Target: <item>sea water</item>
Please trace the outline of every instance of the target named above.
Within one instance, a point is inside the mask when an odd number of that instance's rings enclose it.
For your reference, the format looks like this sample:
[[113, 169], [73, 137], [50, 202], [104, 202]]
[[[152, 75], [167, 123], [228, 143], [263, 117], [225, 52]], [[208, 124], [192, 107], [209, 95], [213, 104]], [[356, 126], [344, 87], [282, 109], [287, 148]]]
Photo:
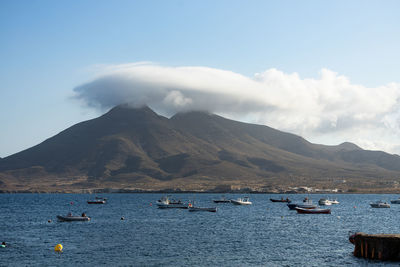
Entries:
[[[400, 233], [400, 205], [393, 204], [390, 209], [375, 209], [370, 207], [368, 203], [380, 200], [388, 201], [399, 198], [395, 195], [335, 195], [330, 197], [337, 198], [340, 204], [331, 206], [332, 214], [300, 214], [288, 209], [285, 203], [272, 203], [269, 198], [280, 198], [282, 195], [254, 194], [249, 195], [253, 205], [247, 206], [237, 206], [230, 204], [215, 204], [211, 200], [221, 198], [219, 194], [174, 194], [174, 198], [184, 201], [195, 200], [198, 206], [209, 207], [218, 206], [218, 212], [192, 212], [182, 209], [157, 209], [156, 201], [164, 195], [160, 194], [106, 194], [96, 195], [108, 198], [107, 205], [88, 205], [87, 200], [94, 199], [95, 195], [81, 194], [0, 194], [0, 242], [4, 241], [9, 245], [5, 248], [0, 248], [0, 266], [138, 266], [334, 266], [383, 264], [379, 262], [355, 258], [352, 254], [354, 247], [348, 240], [349, 231], [360, 231], [368, 233]], [[55, 215], [65, 215], [69, 212], [79, 216], [83, 211], [92, 218], [90, 222], [58, 222]], [[284, 195], [295, 201], [301, 202], [305, 195]], [[328, 195], [306, 195], [315, 202]], [[54, 247], [58, 244], [63, 244], [63, 253], [54, 252]], [[236, 198], [245, 195], [226, 195], [227, 198]], [[389, 266], [395, 263], [384, 263]]]

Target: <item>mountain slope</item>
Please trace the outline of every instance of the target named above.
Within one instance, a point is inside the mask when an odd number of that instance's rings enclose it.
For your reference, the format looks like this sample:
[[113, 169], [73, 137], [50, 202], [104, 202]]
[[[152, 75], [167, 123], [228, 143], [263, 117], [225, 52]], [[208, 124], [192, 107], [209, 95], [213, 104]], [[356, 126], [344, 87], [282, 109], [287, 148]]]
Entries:
[[155, 189], [170, 188], [195, 189], [223, 186], [254, 187], [309, 185], [334, 186], [338, 180], [351, 179], [344, 187], [359, 186], [367, 186], [389, 183], [400, 174], [400, 157], [377, 151], [366, 151], [348, 142], [337, 146], [314, 145], [301, 137], [265, 126], [238, 122], [204, 112], [192, 112], [177, 114], [170, 119], [158, 115], [148, 107], [136, 108], [122, 105], [114, 108], [99, 118], [79, 123], [46, 140], [38, 145], [0, 160], [0, 189], [30, 188], [46, 188], [44, 190], [89, 188], [98, 187]]

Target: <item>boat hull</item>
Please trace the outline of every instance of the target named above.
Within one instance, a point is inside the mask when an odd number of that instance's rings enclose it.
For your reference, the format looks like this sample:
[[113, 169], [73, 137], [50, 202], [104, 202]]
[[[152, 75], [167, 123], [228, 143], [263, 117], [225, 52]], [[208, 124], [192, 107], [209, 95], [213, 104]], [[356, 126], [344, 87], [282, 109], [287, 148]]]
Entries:
[[72, 222], [73, 221], [90, 221], [90, 217], [73, 216], [65, 216], [57, 215], [57, 219], [60, 221]]
[[183, 204], [170, 204], [158, 203], [157, 205], [159, 209], [188, 209], [188, 206]]
[[390, 205], [388, 204], [376, 204], [372, 203], [369, 205], [373, 208], [390, 208]]
[[270, 201], [273, 202], [280, 202], [289, 203], [292, 202], [288, 199], [271, 199], [270, 197]]
[[200, 211], [215, 212], [217, 211], [217, 208], [215, 207], [211, 208], [201, 207], [189, 207], [189, 211], [192, 212]]
[[297, 212], [297, 213], [302, 214], [331, 214], [331, 210], [329, 209], [316, 209], [318, 208], [312, 209], [306, 209], [297, 207], [295, 208]]
[[231, 203], [231, 200], [213, 200], [214, 203]]
[[295, 210], [296, 208], [309, 209], [316, 209], [317, 207], [316, 205], [310, 204], [299, 204], [291, 203], [286, 205], [288, 206], [290, 210]]
[[87, 201], [88, 204], [104, 204], [107, 202], [104, 200], [98, 200], [94, 201]]

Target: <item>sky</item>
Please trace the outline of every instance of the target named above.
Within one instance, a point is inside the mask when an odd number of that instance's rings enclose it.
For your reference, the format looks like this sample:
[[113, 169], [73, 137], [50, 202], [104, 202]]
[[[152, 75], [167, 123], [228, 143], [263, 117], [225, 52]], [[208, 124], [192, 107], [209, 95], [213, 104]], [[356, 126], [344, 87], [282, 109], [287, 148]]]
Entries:
[[0, 5], [0, 157], [5, 157], [36, 145], [79, 122], [97, 117], [116, 105], [127, 102], [137, 105], [146, 104], [166, 117], [186, 110], [206, 110], [232, 119], [265, 125], [302, 136], [313, 143], [335, 145], [348, 141], [368, 149], [400, 154], [400, 28], [400, 1], [255, 1], [216, 0], [210, 1], [120, 1], [91, 1], [1, 0]]

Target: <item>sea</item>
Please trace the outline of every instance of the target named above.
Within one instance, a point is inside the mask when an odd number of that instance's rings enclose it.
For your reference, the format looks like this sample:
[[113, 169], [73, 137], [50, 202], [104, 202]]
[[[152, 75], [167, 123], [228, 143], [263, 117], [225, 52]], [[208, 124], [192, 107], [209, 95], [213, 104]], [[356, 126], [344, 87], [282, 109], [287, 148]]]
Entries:
[[[188, 201], [195, 201], [196, 206], [211, 207], [218, 206], [218, 212], [192, 212], [182, 209], [158, 209], [156, 203], [164, 194], [0, 194], [0, 242], [6, 241], [8, 247], [0, 248], [0, 266], [361, 266], [398, 266], [398, 263], [360, 259], [353, 256], [354, 247], [348, 240], [349, 232], [382, 233], [400, 233], [400, 205], [393, 204], [390, 209], [381, 209], [371, 208], [369, 203], [379, 200], [388, 201], [399, 198], [398, 195], [349, 194], [325, 195], [284, 195], [252, 194], [248, 195], [253, 204], [249, 206], [237, 206], [230, 204], [216, 204], [211, 200], [221, 198], [220, 194], [174, 194], [172, 198]], [[300, 202], [307, 196], [316, 203], [322, 197], [336, 198], [341, 204], [330, 206], [332, 214], [298, 214], [287, 207], [285, 203], [272, 203], [269, 198], [288, 197], [295, 202]], [[83, 211], [92, 219], [88, 222], [57, 222], [56, 215], [65, 215], [70, 212], [74, 215], [80, 215]], [[108, 199], [105, 205], [90, 205], [86, 202], [96, 197], [104, 197]], [[239, 194], [226, 194], [225, 197], [233, 199], [244, 196]], [[62, 244], [63, 252], [55, 252], [54, 247], [58, 244]]]

